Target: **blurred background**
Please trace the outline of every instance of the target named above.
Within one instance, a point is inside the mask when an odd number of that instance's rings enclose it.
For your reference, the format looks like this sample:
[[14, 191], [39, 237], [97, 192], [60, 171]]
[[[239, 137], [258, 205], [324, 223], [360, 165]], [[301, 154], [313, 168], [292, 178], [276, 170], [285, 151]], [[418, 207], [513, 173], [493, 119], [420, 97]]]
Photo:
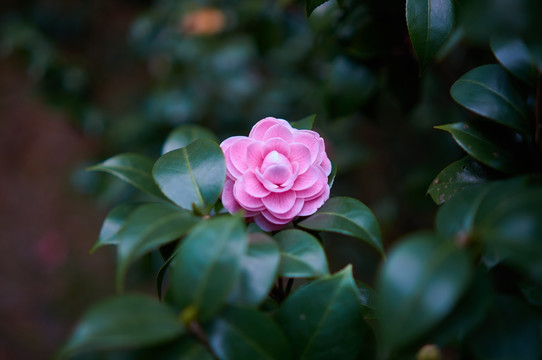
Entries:
[[[326, 139], [328, 154], [339, 170], [331, 195], [354, 196], [371, 207], [380, 221], [386, 246], [407, 232], [431, 227], [436, 207], [424, 192], [440, 169], [463, 155], [450, 137], [433, 129], [435, 125], [458, 121], [470, 115], [453, 103], [448, 93], [450, 85], [468, 69], [494, 61], [486, 43], [490, 32], [501, 26], [521, 28], [530, 14], [520, 0], [479, 0], [463, 1], [472, 8], [481, 5], [488, 18], [464, 17], [441, 61], [420, 74], [404, 21], [404, 0], [374, 1], [342, 0], [342, 8], [333, 0], [320, 7], [307, 20], [303, 0], [262, 1], [98, 0], [4, 0], [0, 5], [0, 240], [0, 359], [49, 359], [63, 342], [86, 307], [98, 299], [113, 294], [115, 249], [102, 249], [90, 256], [88, 252], [97, 237], [104, 216], [113, 205], [143, 196], [110, 176], [85, 171], [86, 167], [122, 152], [136, 152], [156, 158], [169, 131], [185, 123], [206, 126], [221, 138], [248, 133], [253, 124], [267, 115], [294, 121], [316, 113], [316, 128]], [[371, 284], [380, 259], [374, 250], [346, 237], [332, 236], [324, 239], [333, 271], [353, 262], [356, 276]], [[132, 288], [151, 291], [154, 273], [161, 260], [150, 256], [132, 270]]]

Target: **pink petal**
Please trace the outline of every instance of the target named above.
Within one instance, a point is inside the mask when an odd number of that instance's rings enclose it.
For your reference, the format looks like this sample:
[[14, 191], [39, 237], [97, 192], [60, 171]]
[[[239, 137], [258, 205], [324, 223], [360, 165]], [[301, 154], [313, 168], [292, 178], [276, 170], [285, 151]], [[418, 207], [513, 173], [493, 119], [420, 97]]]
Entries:
[[298, 191], [305, 190], [315, 185], [315, 184], [321, 176], [321, 172], [316, 169], [315, 167], [311, 166], [304, 174], [298, 175], [293, 185], [292, 189]]
[[319, 145], [318, 140], [319, 136], [316, 132], [308, 130], [299, 130], [294, 133], [294, 138], [293, 143], [299, 143], [303, 144], [309, 148], [311, 155], [311, 165], [315, 162], [319, 152]]
[[279, 124], [283, 124], [285, 123], [289, 125], [285, 120], [281, 119], [277, 119], [273, 117], [266, 117], [255, 124], [249, 134], [249, 137], [255, 140], [264, 140], [264, 136], [268, 129], [273, 126]]
[[284, 140], [290, 144], [293, 140], [292, 128], [291, 127], [287, 122], [286, 125], [282, 124], [277, 124], [270, 127], [266, 132], [264, 136], [264, 140], [268, 140], [274, 138], [280, 138]]
[[296, 194], [293, 190], [280, 193], [272, 193], [261, 199], [266, 208], [274, 213], [285, 213], [292, 209], [295, 203], [296, 198]]
[[281, 138], [273, 138], [266, 141], [265, 142], [262, 151], [264, 157], [268, 155], [270, 152], [275, 151], [287, 157], [290, 155], [290, 144], [283, 139]]
[[224, 153], [235, 141], [236, 141], [242, 138], [247, 138], [243, 136], [234, 136], [226, 139], [220, 144], [220, 146]]
[[290, 222], [293, 219], [280, 219], [276, 217], [271, 213], [268, 211], [262, 211], [261, 213], [264, 218], [272, 223], [279, 225], [283, 225], [282, 226]]
[[231, 158], [231, 146], [225, 150], [224, 153], [226, 166], [227, 176], [228, 176], [234, 180], [236, 180], [242, 176], [243, 174], [234, 166], [232, 161]]
[[325, 176], [323, 170], [318, 167], [314, 167], [319, 174], [316, 182], [310, 187], [304, 190], [296, 191], [296, 195], [298, 198], [302, 198], [306, 200], [310, 200], [320, 195], [324, 188], [324, 187], [328, 187], [327, 182], [327, 176]]
[[327, 155], [326, 156], [325, 147], [325, 143], [323, 139], [319, 137], [318, 140], [318, 153], [317, 158], [316, 158], [314, 163], [316, 164], [320, 164]]
[[291, 171], [292, 169], [290, 162], [287, 157], [277, 151], [273, 150], [266, 155], [265, 156], [260, 168], [260, 169], [263, 173], [269, 166], [273, 166], [278, 165], [286, 167]]
[[324, 171], [327, 176], [329, 176], [331, 173], [332, 169], [332, 165], [328, 157], [326, 156], [325, 156], [320, 165], [321, 167]]
[[292, 174], [290, 168], [286, 166], [282, 165], [272, 165], [267, 167], [263, 174], [265, 178], [275, 184], [280, 185], [284, 183], [289, 180]]
[[257, 177], [253, 172], [249, 171], [242, 176], [242, 181], [244, 186], [244, 190], [251, 196], [257, 198], [261, 198], [266, 196], [270, 194], [270, 191], [265, 188]]
[[262, 149], [263, 151], [263, 143], [259, 141], [255, 141], [247, 147], [247, 163], [248, 169], [255, 169], [260, 167], [264, 159]]
[[235, 198], [241, 207], [247, 210], [256, 211], [260, 211], [266, 209], [261, 199], [254, 197], [250, 196], [244, 189], [244, 185], [241, 181], [237, 181], [234, 186], [233, 191]]
[[291, 162], [297, 162], [299, 165], [299, 173], [302, 174], [308, 169], [311, 164], [311, 152], [309, 148], [305, 145], [300, 143], [294, 143], [290, 145], [290, 154], [289, 158]]
[[229, 178], [226, 178], [222, 192], [221, 199], [222, 199], [222, 203], [224, 207], [230, 213], [234, 213], [243, 210], [239, 204], [235, 199], [233, 192], [234, 185], [234, 181]]
[[273, 183], [264, 177], [258, 169], [255, 169], [254, 172], [256, 176], [260, 181], [266, 189], [273, 193], [281, 193], [286, 191], [290, 189], [290, 187], [284, 188], [278, 185]]
[[269, 221], [262, 215], [261, 214], [254, 217], [254, 219], [255, 223], [263, 230], [268, 232], [275, 231], [279, 230], [283, 228], [285, 224], [276, 224]]
[[247, 163], [247, 147], [254, 141], [246, 137], [243, 137], [232, 143], [228, 149], [231, 162], [239, 172], [243, 173], [247, 171], [248, 168]]
[[290, 190], [293, 186], [295, 181], [298, 176], [299, 171], [299, 167], [298, 163], [293, 163], [294, 170], [293, 173], [288, 180], [280, 185], [281, 192], [282, 191]]
[[286, 220], [290, 221], [297, 217], [304, 205], [304, 200], [300, 198], [296, 199], [295, 203], [291, 210], [283, 214], [279, 214], [270, 211], [268, 212], [276, 218], [282, 220]]
[[306, 200], [302, 209], [299, 213], [299, 216], [308, 216], [313, 214], [329, 199], [330, 191], [329, 186], [326, 186], [323, 193], [318, 197], [312, 200], [307, 201]]

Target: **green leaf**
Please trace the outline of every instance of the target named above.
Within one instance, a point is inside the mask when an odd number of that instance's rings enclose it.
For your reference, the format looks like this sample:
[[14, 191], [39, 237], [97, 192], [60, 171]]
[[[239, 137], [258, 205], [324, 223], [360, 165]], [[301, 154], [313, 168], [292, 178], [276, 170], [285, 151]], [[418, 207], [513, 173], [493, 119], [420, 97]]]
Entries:
[[317, 277], [329, 274], [328, 265], [324, 250], [318, 240], [307, 232], [295, 229], [280, 231], [275, 235], [280, 251], [280, 260], [279, 275], [285, 277]]
[[218, 139], [215, 134], [206, 128], [196, 125], [183, 125], [173, 130], [168, 136], [162, 148], [162, 155], [170, 151], [188, 146], [189, 144], [198, 139], [205, 138], [213, 141], [218, 143]]
[[218, 312], [225, 302], [239, 278], [243, 258], [246, 252], [248, 242], [244, 223], [241, 218], [228, 215], [225, 215], [201, 222], [193, 229], [180, 245], [178, 253], [172, 263], [171, 280], [169, 289], [173, 303], [182, 308], [190, 307], [196, 311], [198, 319], [203, 321], [209, 319]]
[[530, 85], [535, 85], [538, 71], [537, 70], [536, 62], [530, 51], [524, 41], [520, 38], [498, 37], [492, 37], [490, 43], [491, 48], [498, 61], [511, 73], [519, 79]]
[[152, 177], [151, 173], [153, 166], [152, 160], [144, 156], [136, 154], [126, 153], [112, 157], [101, 163], [87, 169], [91, 171], [101, 171], [109, 173], [121, 179], [147, 193], [162, 199], [165, 197], [164, 196], [157, 186]]
[[389, 352], [414, 340], [434, 327], [450, 312], [468, 285], [471, 277], [471, 266], [467, 254], [455, 247], [452, 243], [443, 241], [430, 234], [426, 235], [418, 234], [403, 240], [392, 252], [380, 272], [377, 284], [378, 293], [381, 337], [385, 349]]
[[83, 316], [70, 339], [61, 352], [60, 358], [63, 359], [80, 352], [122, 348], [138, 348], [166, 341], [181, 335], [185, 330], [174, 311], [167, 306], [149, 297], [138, 295], [123, 295], [106, 300], [92, 306]]
[[170, 264], [177, 254], [179, 249], [180, 248], [176, 248], [176, 252], [175, 250], [166, 260], [159, 270], [156, 277], [156, 285], [158, 297], [160, 300], [162, 297], [162, 293], [163, 281]]
[[124, 203], [114, 207], [107, 215], [103, 223], [97, 242], [93, 246], [90, 251], [92, 253], [99, 248], [106, 245], [118, 245], [119, 241], [117, 236], [123, 227], [128, 217], [137, 206], [141, 205], [137, 203]]
[[330, 0], [305, 0], [306, 10], [306, 14], [307, 18], [309, 17], [316, 8]]
[[241, 272], [236, 285], [230, 295], [229, 302], [235, 304], [257, 306], [265, 299], [274, 283], [280, 261], [280, 255], [278, 246], [271, 237], [262, 233], [253, 233], [249, 235], [249, 241], [248, 252], [243, 258], [241, 265]]
[[291, 126], [294, 128], [302, 130], [303, 129], [311, 130], [313, 127], [316, 116], [316, 114], [314, 114], [306, 117], [302, 119], [297, 121], [291, 122]]
[[526, 159], [531, 158], [527, 147], [518, 134], [498, 125], [489, 123], [481, 123], [461, 122], [457, 123], [437, 126], [435, 128], [449, 132], [457, 143], [460, 146], [471, 156], [477, 160], [490, 167], [497, 170], [508, 173], [516, 173], [524, 171], [527, 169]]
[[491, 170], [469, 156], [467, 156], [451, 164], [441, 171], [433, 181], [427, 191], [435, 203], [439, 205], [450, 199], [458, 192], [471, 185], [478, 184], [486, 182], [495, 176]]
[[210, 325], [208, 331], [209, 342], [212, 349], [220, 359], [275, 359], [279, 360], [292, 358], [291, 351], [285, 336], [281, 330], [270, 317], [259, 311], [253, 309], [240, 307], [228, 306], [224, 310]]
[[471, 335], [467, 339], [466, 344], [473, 354], [476, 359], [506, 360], [511, 359], [536, 360], [540, 358], [540, 346], [539, 317], [528, 306], [524, 301], [508, 296], [501, 295], [497, 297], [492, 307], [491, 306], [489, 315], [481, 326], [474, 329]]
[[376, 318], [377, 301], [377, 295], [375, 290], [368, 285], [358, 280], [355, 280], [359, 295], [360, 302], [363, 307], [365, 318]]
[[454, 13], [453, 2], [450, 0], [406, 0], [406, 17], [409, 34], [413, 47], [419, 59], [420, 65], [422, 72], [444, 44], [452, 31], [454, 23]]
[[497, 64], [491, 64], [478, 67], [466, 73], [453, 84], [450, 91], [451, 95], [456, 102], [473, 112], [479, 115], [516, 130], [525, 135], [529, 134], [529, 125], [526, 108], [525, 100], [516, 89], [510, 77], [504, 68]]
[[294, 353], [296, 359], [355, 359], [362, 345], [362, 341], [367, 334], [368, 328], [363, 319], [363, 313], [356, 285], [352, 276], [352, 268], [349, 264], [345, 269], [333, 275], [320, 278], [300, 288], [284, 301], [276, 315], [277, 320], [286, 334]]
[[194, 204], [202, 211], [206, 213], [212, 208], [220, 195], [226, 177], [225, 161], [223, 153], [217, 144], [207, 139], [197, 139], [184, 148], [171, 151], [161, 156], [156, 162], [152, 172], [157, 184], [165, 195], [174, 202], [185, 209], [192, 210]]
[[301, 227], [312, 230], [334, 232], [358, 238], [365, 241], [374, 247], [385, 257], [380, 230], [377, 220], [371, 210], [361, 202], [355, 199], [347, 197], [335, 197], [328, 200], [316, 213], [297, 224]]
[[141, 206], [130, 215], [126, 222], [125, 226], [119, 235], [117, 278], [117, 289], [122, 290], [124, 279], [128, 268], [135, 260], [165, 244], [179, 238], [187, 233], [200, 219], [194, 216], [190, 213], [171, 204], [161, 203], [152, 203]]

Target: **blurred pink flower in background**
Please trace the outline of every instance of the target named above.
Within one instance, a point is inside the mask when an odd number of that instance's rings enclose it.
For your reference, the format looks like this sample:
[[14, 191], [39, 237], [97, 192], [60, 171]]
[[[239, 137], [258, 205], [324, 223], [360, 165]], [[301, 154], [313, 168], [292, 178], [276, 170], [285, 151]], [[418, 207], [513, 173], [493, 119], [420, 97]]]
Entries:
[[236, 136], [224, 140], [220, 145], [225, 155], [227, 175], [222, 195], [222, 203], [231, 214], [244, 209], [246, 218], [251, 218], [265, 231], [279, 230], [298, 216], [307, 216], [313, 214], [329, 198], [330, 190], [328, 183], [328, 177], [331, 172], [331, 164], [325, 150], [324, 140], [313, 130], [296, 130], [285, 120], [268, 117], [259, 121], [252, 129], [248, 137]]

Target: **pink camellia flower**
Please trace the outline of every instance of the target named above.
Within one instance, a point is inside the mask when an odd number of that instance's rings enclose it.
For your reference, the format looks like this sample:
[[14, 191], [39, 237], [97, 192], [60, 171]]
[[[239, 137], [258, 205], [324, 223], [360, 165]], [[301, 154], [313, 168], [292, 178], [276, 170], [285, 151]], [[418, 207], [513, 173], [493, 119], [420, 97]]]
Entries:
[[328, 177], [331, 171], [331, 163], [325, 151], [324, 140], [315, 131], [295, 129], [285, 120], [268, 117], [259, 121], [252, 129], [248, 137], [236, 136], [224, 140], [220, 145], [225, 155], [227, 175], [222, 194], [222, 201], [225, 208], [231, 213], [244, 210], [245, 216], [252, 219], [265, 231], [279, 230], [298, 216], [307, 216], [313, 214], [329, 198], [330, 188], [328, 184]]

